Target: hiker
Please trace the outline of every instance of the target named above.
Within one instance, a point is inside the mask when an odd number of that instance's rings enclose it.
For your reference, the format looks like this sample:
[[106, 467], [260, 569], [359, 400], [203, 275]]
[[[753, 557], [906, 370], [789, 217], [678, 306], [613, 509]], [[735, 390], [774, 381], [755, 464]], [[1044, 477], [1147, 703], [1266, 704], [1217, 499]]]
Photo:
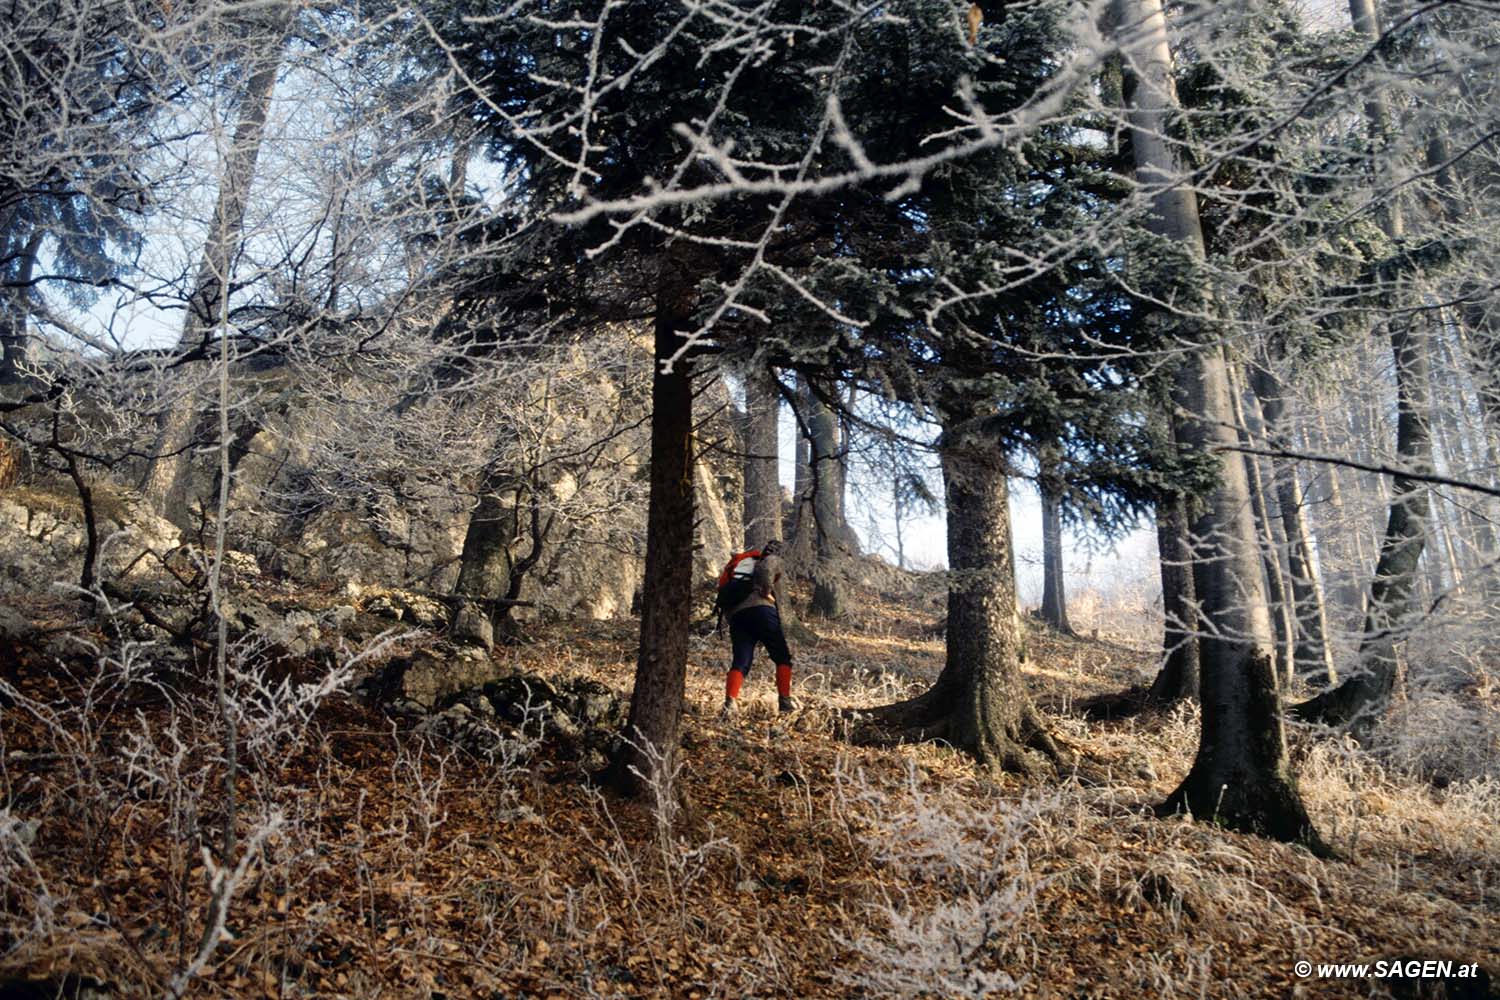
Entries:
[[762, 644], [775, 664], [779, 712], [794, 712], [799, 706], [791, 694], [791, 655], [783, 632], [778, 608], [781, 602], [780, 583], [783, 571], [779, 540], [770, 540], [759, 548], [734, 555], [720, 577], [717, 607], [729, 621], [733, 660], [726, 679], [726, 694], [720, 717], [727, 720], [734, 716], [742, 686], [751, 666], [757, 644]]

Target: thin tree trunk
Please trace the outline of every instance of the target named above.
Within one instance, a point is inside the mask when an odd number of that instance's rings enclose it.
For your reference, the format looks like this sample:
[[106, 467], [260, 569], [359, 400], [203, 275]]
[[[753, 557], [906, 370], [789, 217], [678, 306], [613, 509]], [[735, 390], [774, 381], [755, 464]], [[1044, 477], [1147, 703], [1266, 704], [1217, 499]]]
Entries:
[[743, 463], [744, 503], [743, 527], [745, 548], [753, 548], [769, 540], [781, 538], [782, 502], [779, 476], [778, 431], [779, 396], [773, 370], [763, 365], [750, 367], [745, 374], [746, 398], [746, 429], [744, 437], [745, 458]]
[[[178, 350], [204, 349], [222, 311], [220, 299], [229, 293], [234, 263], [242, 242], [245, 215], [275, 83], [284, 51], [284, 23], [277, 33], [271, 49], [263, 53], [246, 84], [236, 128], [224, 157], [218, 199], [210, 225], [198, 274], [190, 294]], [[181, 524], [185, 522], [188, 459], [199, 403], [195, 392], [187, 394], [161, 414], [152, 459], [141, 481], [141, 493], [152, 508]]]
[[[1327, 618], [1322, 590], [1313, 561], [1313, 547], [1304, 511], [1305, 501], [1294, 463], [1283, 459], [1273, 459], [1273, 476], [1278, 504], [1287, 541], [1287, 566], [1295, 609], [1296, 641], [1294, 660], [1297, 675], [1308, 684], [1321, 688], [1336, 682], [1332, 653], [1327, 640]], [[1256, 365], [1251, 371], [1251, 385], [1261, 407], [1268, 438], [1274, 450], [1290, 448], [1286, 433], [1285, 394], [1278, 378], [1268, 366]]]
[[0, 387], [16, 385], [26, 380], [23, 371], [26, 359], [31, 290], [29, 286], [32, 280], [37, 257], [45, 232], [37, 231], [22, 250], [16, 277], [16, 287], [4, 294], [4, 314], [0, 318], [0, 348]]
[[[1500, 316], [1491, 293], [1484, 282], [1470, 279], [1461, 286], [1463, 305], [1456, 310], [1454, 329], [1461, 351], [1470, 364], [1466, 366], [1474, 384], [1481, 417], [1491, 438], [1500, 434]], [[1455, 221], [1461, 212], [1455, 189], [1455, 174], [1450, 165], [1451, 148], [1443, 131], [1437, 127], [1430, 136], [1426, 153], [1426, 168], [1437, 171], [1437, 184], [1443, 216], [1450, 221]], [[1450, 360], [1444, 344], [1444, 365], [1452, 365], [1450, 371], [1457, 372], [1456, 359]]]
[[1020, 669], [1023, 645], [1016, 599], [1007, 481], [994, 446], [961, 440], [949, 430], [942, 460], [947, 501], [947, 543], [950, 568], [945, 666], [934, 685], [919, 697], [859, 714], [874, 724], [856, 731], [856, 739], [874, 742], [942, 739], [986, 765], [1030, 775], [1054, 770], [1061, 757], [1026, 691]]
[[689, 330], [693, 307], [691, 285], [681, 279], [676, 263], [667, 258], [657, 292], [652, 397], [650, 487], [640, 641], [631, 705], [622, 741], [611, 762], [609, 783], [623, 794], [636, 794], [652, 781], [672, 773], [672, 763], [677, 751], [684, 695], [691, 598], [694, 515], [692, 389], [688, 358], [679, 359], [667, 372], [664, 365], [682, 344], [681, 334]]
[[[1451, 440], [1450, 451], [1457, 455], [1466, 478], [1492, 479], [1494, 470], [1498, 468], [1494, 455], [1490, 450], [1482, 415], [1478, 421], [1470, 418], [1477, 408], [1472, 384], [1464, 378], [1459, 362], [1462, 343], [1451, 345], [1447, 336], [1438, 338], [1440, 369], [1447, 374], [1445, 391], [1450, 394], [1450, 405], [1435, 407], [1435, 412], [1446, 418], [1444, 430]], [[1479, 586], [1486, 595], [1494, 594], [1496, 574], [1488, 564], [1494, 559], [1497, 546], [1494, 525], [1487, 513], [1492, 504], [1481, 495], [1468, 495], [1461, 501], [1465, 557], [1462, 561], [1464, 570], [1471, 573], [1478, 571]], [[1458, 341], [1463, 337], [1461, 318], [1454, 317], [1443, 325]], [[1481, 475], [1486, 466], [1492, 471], [1489, 477]]]
[[1043, 591], [1040, 615], [1042, 620], [1061, 633], [1068, 635], [1075, 634], [1067, 615], [1062, 544], [1061, 489], [1056, 477], [1058, 462], [1045, 448], [1039, 458], [1040, 467], [1038, 481], [1042, 511], [1043, 564]]
[[812, 448], [810, 440], [810, 414], [809, 393], [805, 376], [798, 374], [794, 407], [797, 427], [793, 497], [793, 522], [791, 526], [791, 543], [787, 564], [800, 576], [806, 577], [816, 560], [815, 548], [816, 537], [812, 507], [814, 487]]
[[836, 488], [835, 492], [837, 516], [838, 543], [847, 554], [856, 554], [859, 550], [858, 539], [849, 519], [848, 489], [853, 431], [851, 415], [855, 412], [858, 398], [857, 386], [851, 383], [842, 402], [843, 409], [836, 414], [837, 434]]
[[[1218, 454], [1222, 477], [1193, 523], [1194, 544], [1205, 548], [1207, 558], [1195, 559], [1194, 586], [1206, 630], [1200, 637], [1202, 725], [1199, 749], [1189, 775], [1161, 807], [1164, 812], [1187, 811], [1238, 828], [1321, 846], [1301, 801], [1288, 758], [1256, 542], [1243, 463], [1234, 457], [1235, 437], [1227, 365], [1221, 347], [1212, 344], [1183, 357], [1175, 374], [1173, 397], [1182, 416], [1175, 429], [1179, 445], [1193, 452]], [[1152, 199], [1151, 230], [1201, 263], [1206, 256], [1194, 189], [1178, 182], [1176, 157], [1167, 141], [1169, 119], [1179, 108], [1172, 76], [1172, 61], [1162, 0], [1115, 0], [1116, 19], [1131, 78], [1127, 85], [1131, 142], [1138, 181]]]
[[[1325, 591], [1332, 595], [1341, 613], [1342, 629], [1351, 630], [1363, 619], [1365, 599], [1362, 583], [1356, 571], [1361, 574], [1369, 561], [1363, 544], [1364, 536], [1362, 525], [1352, 518], [1346, 504], [1347, 493], [1339, 466], [1329, 465], [1325, 471], [1328, 493], [1327, 516], [1319, 537], [1328, 541], [1328, 556], [1320, 560]], [[1324, 408], [1319, 406], [1317, 420], [1318, 439], [1313, 450], [1323, 454], [1336, 454], [1336, 447], [1328, 428]]]
[[1464, 339], [1471, 374], [1476, 386], [1479, 403], [1491, 436], [1500, 436], [1500, 313], [1492, 302], [1488, 290], [1478, 285], [1466, 289], [1469, 302], [1461, 310], [1463, 323], [1467, 330]]
[[[1356, 670], [1341, 685], [1295, 707], [1297, 718], [1329, 725], [1349, 725], [1357, 732], [1367, 731], [1384, 708], [1396, 682], [1399, 666], [1397, 646], [1413, 611], [1419, 562], [1424, 546], [1430, 504], [1426, 485], [1398, 474], [1394, 482], [1393, 499], [1371, 587]], [[1424, 338], [1404, 323], [1393, 323], [1391, 335], [1400, 381], [1397, 452], [1406, 466], [1420, 472], [1430, 468], [1431, 441], [1428, 423], [1427, 372]]]
[[[1430, 495], [1429, 529], [1432, 543], [1425, 550], [1429, 594], [1424, 602], [1429, 606], [1461, 587], [1463, 574], [1459, 564], [1454, 542], [1455, 527], [1452, 516], [1452, 501]], [[1431, 409], [1432, 456], [1435, 468], [1451, 477], [1463, 474], [1461, 466], [1454, 462], [1451, 447], [1455, 422], [1452, 408], [1455, 402], [1450, 400], [1449, 404]], [[1430, 332], [1427, 339], [1429, 354], [1429, 397], [1435, 391], [1442, 393], [1436, 372], [1432, 371], [1431, 361], [1439, 339]]]
[[837, 418], [834, 413], [814, 394], [809, 394], [813, 491], [811, 509], [813, 515], [816, 558], [812, 575], [814, 584], [812, 610], [828, 618], [840, 617], [844, 612], [844, 587], [839, 574], [839, 564], [844, 556], [841, 506], [842, 471]]
[[[1447, 335], [1437, 338], [1439, 369], [1446, 373], [1444, 390], [1452, 401], [1448, 406], [1435, 406], [1434, 411], [1446, 420], [1443, 430], [1451, 442], [1449, 450], [1463, 466], [1464, 478], [1478, 476], [1486, 464], [1494, 468], [1485, 448], [1484, 424], [1469, 417], [1475, 409], [1470, 400], [1475, 400], [1475, 394], [1461, 372], [1457, 349], [1450, 343]], [[1487, 503], [1482, 496], [1472, 495], [1463, 500], [1463, 538], [1467, 551], [1462, 563], [1469, 574], [1488, 563], [1496, 546], [1493, 522], [1484, 514]], [[1462, 333], [1458, 316], [1449, 316], [1448, 310], [1443, 310], [1443, 330], [1457, 337]], [[1486, 587], [1493, 574], [1481, 570]]]
[[893, 523], [897, 561], [897, 568], [903, 570], [907, 567], [904, 548], [904, 535], [905, 503], [902, 493], [901, 477], [898, 473], [893, 491]]
[[[1378, 463], [1381, 457], [1375, 444], [1390, 439], [1376, 399], [1377, 386], [1373, 383], [1353, 386], [1354, 397], [1349, 412], [1348, 439], [1355, 454], [1365, 463]], [[1378, 551], [1380, 534], [1379, 512], [1389, 510], [1389, 496], [1383, 479], [1378, 473], [1359, 469], [1350, 477], [1355, 489], [1357, 521], [1363, 546], [1368, 551]]]
[[[1284, 684], [1290, 683], [1294, 673], [1293, 660], [1295, 632], [1289, 591], [1282, 568], [1267, 500], [1267, 490], [1258, 456], [1246, 453], [1242, 455], [1250, 495], [1252, 515], [1259, 535], [1261, 558], [1275, 639], [1275, 660], [1278, 679]], [[1258, 428], [1247, 418], [1237, 373], [1231, 368], [1231, 403], [1240, 442], [1247, 447], [1257, 445]]]
[[1168, 703], [1185, 698], [1197, 699], [1199, 695], [1200, 665], [1197, 632], [1197, 611], [1193, 580], [1192, 556], [1188, 536], [1187, 504], [1182, 496], [1166, 496], [1156, 503], [1156, 524], [1164, 609], [1163, 662], [1149, 692], [1153, 701]]
[[[31, 280], [36, 255], [42, 238], [38, 235], [29, 243], [19, 269], [22, 286], [0, 297], [5, 312], [0, 317], [0, 393], [8, 394], [7, 389], [23, 381], [22, 369], [25, 361], [28, 313], [26, 298], [30, 293], [25, 284]], [[0, 490], [8, 490], [19, 480], [23, 453], [21, 446], [8, 435], [0, 433]], [[0, 230], [0, 237], [14, 224], [16, 210], [12, 210]]]
[[[1371, 587], [1357, 670], [1344, 683], [1296, 707], [1297, 717], [1330, 725], [1348, 725], [1356, 732], [1367, 732], [1384, 709], [1399, 673], [1398, 644], [1415, 609], [1413, 598], [1430, 515], [1428, 489], [1423, 483], [1399, 475], [1394, 478], [1387, 523]], [[1417, 472], [1429, 472], [1432, 465], [1429, 386], [1430, 380], [1427, 335], [1419, 320], [1401, 315], [1388, 320], [1397, 389], [1397, 455], [1404, 467]], [[1355, 29], [1374, 42], [1380, 33], [1373, 0], [1349, 0]], [[1391, 240], [1398, 241], [1405, 230], [1398, 201], [1390, 201], [1381, 215], [1382, 228]], [[1366, 108], [1376, 140], [1388, 134], [1387, 112], [1382, 101], [1373, 97]]]

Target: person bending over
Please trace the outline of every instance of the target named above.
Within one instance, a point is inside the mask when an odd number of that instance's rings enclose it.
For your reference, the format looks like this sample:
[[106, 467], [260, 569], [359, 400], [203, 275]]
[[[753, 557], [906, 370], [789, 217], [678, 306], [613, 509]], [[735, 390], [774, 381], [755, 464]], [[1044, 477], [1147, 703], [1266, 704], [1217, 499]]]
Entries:
[[779, 712], [794, 712], [799, 706], [791, 694], [792, 658], [783, 630], [778, 609], [781, 603], [781, 582], [783, 570], [779, 541], [772, 540], [765, 543], [758, 552], [743, 553], [735, 557], [725, 571], [725, 580], [733, 577], [737, 567], [753, 558], [754, 564], [749, 576], [750, 594], [728, 610], [733, 660], [726, 679], [726, 695], [720, 715], [724, 719], [731, 719], [737, 711], [738, 698], [753, 661], [756, 645], [763, 645], [775, 665]]

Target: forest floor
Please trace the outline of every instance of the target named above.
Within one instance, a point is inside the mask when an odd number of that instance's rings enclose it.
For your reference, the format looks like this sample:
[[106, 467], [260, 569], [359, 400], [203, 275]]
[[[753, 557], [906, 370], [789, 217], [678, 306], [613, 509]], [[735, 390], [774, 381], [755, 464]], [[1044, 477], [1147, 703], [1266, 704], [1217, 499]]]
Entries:
[[[161, 769], [135, 777], [136, 795], [69, 817], [60, 812], [65, 789], [91, 776], [47, 749], [59, 743], [32, 714], [4, 711], [3, 930], [0, 977], [93, 976], [124, 996], [285, 997], [851, 997], [997, 995], [1011, 987], [1022, 997], [1307, 997], [1500, 995], [1479, 979], [1418, 985], [1401, 978], [1299, 976], [1296, 964], [1442, 959], [1500, 974], [1500, 784], [1482, 779], [1437, 787], [1398, 775], [1350, 747], [1296, 736], [1293, 751], [1313, 819], [1340, 859], [1151, 812], [1187, 771], [1196, 743], [1197, 711], [1187, 706], [1116, 721], [1087, 721], [1078, 703], [1147, 680], [1154, 655], [1107, 641], [1064, 638], [1032, 627], [1027, 677], [1058, 738], [1111, 777], [1101, 785], [988, 776], [943, 747], [857, 748], [838, 738], [834, 709], [886, 701], [921, 689], [943, 662], [936, 609], [864, 593], [847, 621], [815, 623], [821, 640], [796, 648], [803, 712], [789, 722], [775, 715], [771, 671], [757, 663], [735, 725], [717, 722], [727, 640], [702, 636], [693, 641], [680, 772], [661, 796], [680, 805], [673, 816], [595, 791], [579, 764], [541, 752], [484, 760], [411, 731], [355, 697], [331, 698], [313, 716], [290, 753], [274, 760], [242, 746], [241, 813], [280, 813], [262, 840], [245, 820], [250, 859], [217, 947], [193, 980], [178, 979], [203, 941], [213, 864], [199, 845], [223, 810], [220, 794]], [[495, 656], [549, 678], [587, 676], [628, 694], [637, 626], [633, 621], [542, 624]], [[130, 732], [172, 733], [177, 713], [149, 700], [97, 723], [100, 748], [128, 761]], [[26, 660], [10, 667], [33, 693], [56, 680]]]

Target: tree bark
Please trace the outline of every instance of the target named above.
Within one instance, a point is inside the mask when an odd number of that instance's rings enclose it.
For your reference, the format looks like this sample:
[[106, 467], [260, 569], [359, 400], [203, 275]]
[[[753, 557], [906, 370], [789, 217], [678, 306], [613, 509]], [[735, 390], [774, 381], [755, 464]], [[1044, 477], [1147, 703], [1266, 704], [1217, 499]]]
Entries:
[[[1296, 706], [1293, 712], [1299, 720], [1350, 727], [1355, 733], [1366, 733], [1384, 709], [1399, 672], [1398, 646], [1413, 611], [1419, 561], [1425, 545], [1429, 500], [1426, 484], [1403, 476], [1395, 476], [1388, 518], [1370, 590], [1356, 669], [1342, 684]], [[1431, 442], [1427, 386], [1429, 381], [1425, 336], [1409, 323], [1391, 322], [1391, 341], [1396, 360], [1398, 387], [1397, 453], [1405, 466], [1419, 472], [1430, 470]]]
[[[1273, 628], [1275, 651], [1276, 675], [1283, 685], [1288, 684], [1294, 675], [1293, 660], [1295, 632], [1289, 591], [1282, 568], [1267, 501], [1267, 490], [1258, 456], [1247, 453], [1242, 455], [1250, 498], [1253, 520], [1259, 535], [1262, 563]], [[1259, 436], [1247, 417], [1240, 393], [1238, 374], [1231, 370], [1230, 392], [1232, 409], [1241, 444], [1254, 447]]]
[[782, 501], [779, 474], [779, 396], [774, 372], [767, 366], [751, 366], [745, 373], [746, 399], [746, 429], [744, 437], [745, 455], [743, 465], [744, 497], [744, 548], [754, 548], [768, 540], [782, 538]]
[[37, 257], [45, 232], [37, 231], [21, 251], [16, 277], [16, 287], [7, 291], [4, 296], [4, 312], [0, 319], [0, 387], [12, 386], [25, 381], [24, 368], [27, 355], [28, 325], [30, 314], [31, 283]]
[[655, 367], [652, 388], [650, 487], [640, 641], [630, 711], [620, 746], [611, 763], [608, 781], [620, 793], [633, 796], [662, 775], [670, 775], [677, 748], [684, 696], [692, 584], [694, 513], [692, 392], [689, 359], [681, 358], [666, 371], [666, 362], [682, 344], [681, 334], [689, 330], [693, 307], [692, 290], [679, 273], [676, 262], [665, 259], [657, 293], [654, 344]]
[[1188, 536], [1187, 502], [1180, 496], [1165, 496], [1156, 503], [1156, 525], [1164, 610], [1163, 662], [1150, 690], [1151, 699], [1160, 703], [1170, 703], [1185, 698], [1197, 699], [1199, 695], [1200, 665], [1196, 623], [1197, 611], [1193, 582], [1192, 556]]
[[[1284, 459], [1273, 459], [1273, 480], [1287, 542], [1287, 565], [1295, 611], [1296, 639], [1294, 663], [1297, 674], [1304, 682], [1321, 689], [1337, 682], [1328, 640], [1327, 615], [1321, 586], [1313, 562], [1311, 537], [1304, 512], [1305, 500], [1294, 464]], [[1290, 449], [1286, 433], [1285, 395], [1279, 379], [1267, 366], [1255, 365], [1251, 373], [1251, 386], [1261, 406], [1267, 436], [1274, 449]]]
[[[1461, 372], [1458, 345], [1450, 345], [1447, 337], [1434, 337], [1438, 365], [1433, 374], [1444, 373], [1443, 384], [1435, 391], [1448, 394], [1449, 405], [1434, 407], [1434, 412], [1441, 419], [1443, 435], [1447, 438], [1450, 463], [1464, 469], [1466, 476], [1474, 476], [1487, 466], [1491, 471], [1500, 468], [1494, 460], [1494, 453], [1487, 448], [1488, 440], [1481, 416], [1478, 422], [1468, 416], [1479, 408], [1470, 402], [1475, 398]], [[1487, 509], [1492, 506], [1484, 497], [1472, 496], [1460, 503], [1464, 552], [1460, 561], [1462, 571], [1476, 574], [1481, 593], [1490, 598], [1495, 594], [1496, 575], [1488, 564], [1494, 559], [1497, 546], [1494, 526]], [[1451, 317], [1445, 309], [1442, 325], [1462, 338], [1461, 318]]]
[[[1203, 547], [1205, 557], [1194, 560], [1194, 586], [1205, 628], [1200, 636], [1202, 725], [1199, 749], [1188, 776], [1161, 807], [1162, 812], [1187, 811], [1237, 828], [1322, 847], [1303, 805], [1289, 764], [1256, 543], [1244, 466], [1237, 456], [1227, 366], [1221, 346], [1214, 343], [1185, 356], [1175, 373], [1173, 395], [1181, 417], [1174, 428], [1180, 447], [1218, 455], [1222, 477], [1192, 524], [1194, 544]], [[1127, 86], [1131, 144], [1139, 183], [1151, 199], [1150, 229], [1172, 245], [1185, 249], [1194, 263], [1204, 261], [1204, 242], [1195, 192], [1179, 182], [1175, 154], [1167, 142], [1169, 117], [1179, 110], [1162, 0], [1114, 0], [1114, 10], [1131, 79]]]
[[812, 575], [814, 587], [812, 605], [813, 611], [827, 618], [840, 617], [844, 612], [844, 587], [838, 571], [843, 555], [844, 526], [842, 522], [842, 460], [837, 419], [834, 413], [815, 394], [809, 393], [810, 407], [809, 415], [812, 476], [812, 500], [815, 558]]
[[1075, 634], [1067, 615], [1062, 545], [1061, 486], [1057, 478], [1058, 464], [1055, 457], [1045, 452], [1039, 458], [1040, 465], [1038, 482], [1042, 511], [1043, 564], [1043, 589], [1040, 618], [1057, 631], [1070, 636]]
[[793, 519], [790, 528], [791, 536], [787, 562], [790, 568], [800, 577], [806, 577], [816, 561], [816, 535], [812, 507], [814, 490], [812, 450], [810, 440], [810, 397], [805, 376], [797, 375], [793, 406], [797, 426], [794, 468], [793, 503]]
[[906, 570], [906, 560], [904, 546], [904, 525], [906, 509], [906, 501], [903, 494], [900, 474], [897, 475], [893, 489], [893, 502], [892, 509], [893, 529], [897, 562], [897, 569]]
[[927, 692], [913, 699], [860, 714], [872, 724], [857, 730], [855, 738], [869, 742], [943, 740], [973, 756], [981, 764], [1030, 775], [1053, 771], [1062, 757], [1026, 691], [1020, 668], [1023, 654], [1021, 624], [1017, 613], [1008, 491], [1004, 470], [992, 446], [954, 439], [950, 429], [942, 457], [947, 504], [947, 540], [949, 571], [946, 661], [939, 678]]
[[[1341, 685], [1295, 707], [1296, 716], [1304, 720], [1350, 727], [1355, 733], [1366, 733], [1385, 708], [1399, 671], [1398, 645], [1413, 611], [1418, 568], [1425, 544], [1430, 508], [1427, 486], [1404, 476], [1396, 476], [1392, 487], [1388, 517], [1372, 582], [1356, 671]], [[1415, 472], [1429, 472], [1432, 464], [1429, 346], [1422, 319], [1399, 315], [1387, 321], [1395, 369], [1397, 392], [1397, 455], [1403, 466]], [[1351, 17], [1356, 30], [1373, 42], [1381, 35], [1373, 0], [1350, 0]], [[1381, 214], [1382, 230], [1395, 243], [1405, 235], [1400, 205], [1394, 193]], [[1372, 96], [1366, 108], [1373, 137], [1377, 142], [1389, 134], [1388, 109], [1380, 98]]]
[[[272, 97], [285, 46], [283, 22], [270, 49], [262, 53], [245, 86], [238, 122], [224, 158], [219, 193], [197, 276], [189, 296], [179, 351], [207, 345], [207, 338], [220, 321], [221, 297], [229, 294], [234, 262], [241, 246], [246, 210]], [[198, 406], [196, 394], [191, 392], [168, 407], [160, 416], [152, 458], [141, 480], [140, 488], [148, 505], [181, 525], [185, 522], [188, 461]]]
[[[1340, 628], [1353, 630], [1363, 619], [1365, 599], [1362, 584], [1356, 573], [1362, 574], [1367, 561], [1363, 545], [1363, 530], [1352, 518], [1345, 501], [1346, 494], [1342, 472], [1338, 466], [1329, 464], [1324, 471], [1328, 502], [1318, 536], [1326, 543], [1320, 565], [1325, 593], [1330, 596], [1339, 615]], [[1308, 431], [1309, 439], [1316, 430], [1316, 440], [1310, 440], [1308, 450], [1324, 454], [1335, 454], [1336, 450], [1323, 410], [1319, 407], [1315, 426]]]
[[[455, 594], [478, 599], [500, 597], [500, 582], [509, 576], [510, 549], [515, 537], [515, 509], [501, 498], [505, 483], [496, 472], [486, 474], [480, 485], [478, 502], [470, 517], [461, 551], [459, 574], [454, 589]], [[451, 629], [455, 639], [464, 642], [474, 642], [489, 648], [495, 644], [494, 623], [489, 613], [476, 601], [460, 602], [456, 608]]]

